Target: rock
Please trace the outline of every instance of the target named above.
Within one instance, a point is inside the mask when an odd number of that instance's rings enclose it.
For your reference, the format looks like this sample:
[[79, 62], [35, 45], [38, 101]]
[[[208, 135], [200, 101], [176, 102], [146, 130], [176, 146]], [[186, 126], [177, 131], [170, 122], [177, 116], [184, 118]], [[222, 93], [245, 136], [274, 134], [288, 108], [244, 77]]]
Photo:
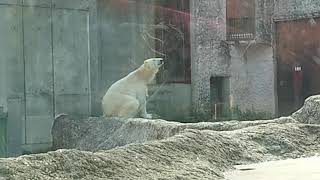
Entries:
[[319, 114], [319, 96], [309, 97], [301, 109], [290, 117], [284, 117], [272, 120], [252, 121], [236, 121], [209, 123], [207, 122], [186, 124], [161, 120], [133, 119], [128, 119], [93, 117], [86, 119], [74, 119], [67, 115], [60, 115], [55, 120], [52, 131], [54, 149], [58, 150], [42, 154], [26, 155], [15, 158], [0, 159], [0, 179], [107, 179], [223, 179], [223, 172], [230, 169], [235, 165], [291, 158], [296, 158], [315, 155], [320, 151], [320, 135]]
[[273, 123], [280, 123], [278, 124], [293, 122], [297, 122], [290, 117], [271, 120], [251, 121], [238, 121], [220, 122], [212, 123], [208, 122], [184, 124], [185, 123], [171, 122], [158, 119], [154, 120], [144, 119], [136, 118], [138, 119], [124, 119], [114, 118], [92, 117], [80, 120], [71, 118], [68, 116], [64, 115], [56, 118], [54, 122], [52, 130], [53, 144], [53, 150], [62, 149], [69, 149], [74, 148], [79, 150], [94, 151], [101, 149], [110, 149], [132, 143], [141, 143], [156, 140], [164, 139], [178, 134], [186, 129], [210, 130], [221, 131], [226, 131], [264, 124]]
[[293, 118], [302, 123], [315, 124], [320, 124], [320, 95], [315, 95], [317, 96], [312, 96], [306, 99], [305, 103], [304, 103], [303, 107], [296, 112], [292, 114], [292, 118]]
[[42, 154], [30, 155], [26, 155], [15, 158], [0, 159], [0, 177], [14, 179], [123, 179], [222, 179], [224, 171], [231, 169], [233, 165], [253, 163], [257, 162], [315, 155], [320, 149], [320, 126], [295, 123], [287, 123], [283, 124], [275, 123], [268, 123], [230, 131], [222, 131], [187, 129], [183, 130], [178, 134], [172, 136], [161, 140], [130, 144], [108, 150], [101, 150], [97, 152], [80, 151], [75, 149], [67, 150], [59, 150]]
[[87, 119], [71, 119], [68, 115], [64, 115], [56, 118], [53, 124], [52, 131], [51, 132], [53, 140], [53, 145], [52, 150], [63, 149], [69, 149], [76, 148], [80, 150], [91, 150], [95, 149], [103, 142], [111, 136], [123, 125], [125, 121], [121, 119], [114, 119], [110, 118], [108, 121], [101, 117], [91, 117]]

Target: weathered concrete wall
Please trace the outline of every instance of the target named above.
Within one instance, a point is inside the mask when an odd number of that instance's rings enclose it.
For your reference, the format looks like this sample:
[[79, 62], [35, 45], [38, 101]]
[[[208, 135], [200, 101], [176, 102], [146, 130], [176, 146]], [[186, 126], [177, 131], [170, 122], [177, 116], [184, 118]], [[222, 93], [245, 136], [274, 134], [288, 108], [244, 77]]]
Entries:
[[191, 8], [192, 15], [191, 22], [192, 46], [192, 101], [196, 112], [203, 112], [208, 113], [210, 110], [210, 77], [229, 77], [230, 87], [230, 104], [233, 106], [239, 106], [241, 110], [250, 110], [254, 109], [259, 111], [275, 113], [276, 100], [275, 99], [275, 64], [273, 60], [273, 50], [271, 46], [272, 18], [274, 5], [273, 1], [261, 0], [257, 0], [255, 4], [256, 8], [256, 37], [254, 42], [247, 42], [251, 44], [228, 45], [224, 43], [226, 26], [225, 0], [216, 0], [214, 1], [208, 0], [206, 1], [191, 1]]
[[292, 20], [301, 18], [314, 17], [320, 17], [320, 1], [316, 0], [260, 0], [256, 0], [255, 3], [256, 32], [256, 42], [264, 42], [270, 43], [273, 33], [273, 29], [272, 25], [274, 20]]
[[255, 38], [256, 42], [263, 43], [271, 43], [272, 39], [272, 17], [274, 13], [274, 9], [275, 3], [274, 5], [274, 0], [256, 0], [255, 3], [255, 17], [256, 21], [255, 25], [256, 31], [256, 36]]
[[[125, 76], [132, 71], [140, 66], [146, 58], [153, 57], [154, 53], [147, 47], [141, 35], [144, 26], [150, 25], [154, 25], [153, 22], [154, 19], [152, 7], [142, 3], [138, 4], [132, 1], [127, 4], [120, 5], [115, 1], [98, 0], [97, 3], [98, 10], [99, 30], [100, 61], [101, 65], [99, 71], [101, 71], [100, 85], [97, 98], [99, 99], [99, 104], [101, 104], [101, 99], [109, 87], [116, 81]], [[96, 110], [97, 114], [101, 114], [101, 106]], [[144, 14], [139, 14], [140, 11], [145, 12]], [[152, 46], [152, 42], [148, 43]]]
[[[157, 56], [151, 48], [155, 49], [153, 39], [145, 35], [147, 42], [143, 38], [143, 31], [155, 27], [155, 18], [154, 3], [151, 1], [144, 3], [137, 1], [138, 3], [132, 1], [127, 4], [123, 4], [123, 6], [117, 7], [116, 1], [112, 1], [98, 0], [98, 11], [100, 34], [99, 33], [100, 39], [100, 53], [101, 65], [100, 69], [101, 73], [101, 77], [100, 82], [101, 86], [98, 93], [99, 105], [101, 100], [101, 99], [109, 87], [116, 81], [125, 76], [132, 71], [140, 66], [146, 58]], [[149, 95], [155, 93], [152, 98], [148, 101], [147, 108], [151, 111], [161, 116], [161, 118], [169, 119], [173, 120], [177, 118], [180, 119], [188, 115], [191, 110], [191, 89], [189, 84], [154, 84], [150, 86]], [[98, 115], [101, 114], [101, 108], [97, 106], [96, 110]], [[154, 36], [154, 30], [149, 30], [148, 33], [152, 36]]]
[[171, 84], [156, 84], [150, 87], [150, 89], [147, 107], [148, 107], [149, 113], [154, 113], [158, 115], [162, 118], [167, 120], [180, 121], [180, 122], [187, 119], [192, 111], [191, 92], [191, 84], [185, 84], [173, 83]]
[[293, 19], [311, 17], [316, 16], [320, 16], [320, 1], [316, 0], [275, 0], [275, 9], [274, 18], [277, 19], [283, 20], [287, 19], [291, 20]]
[[0, 106], [4, 106], [4, 111], [7, 111], [7, 98], [10, 96], [17, 96], [23, 99], [24, 95], [24, 72], [23, 51], [23, 47], [22, 40], [23, 42], [22, 28], [21, 7], [6, 5], [0, 5], [0, 33], [1, 35], [0, 48]]
[[47, 143], [51, 141], [51, 138], [49, 133], [51, 125], [53, 121], [53, 109], [54, 104], [53, 99], [54, 84], [53, 69], [52, 39], [51, 22], [51, 13], [50, 4], [45, 8], [41, 8], [32, 6], [23, 8], [23, 14], [24, 28], [23, 32], [24, 40], [24, 59], [25, 65], [24, 69], [25, 73], [25, 100], [26, 104], [25, 111], [26, 120], [24, 124], [25, 134], [25, 144], [34, 144]]
[[210, 77], [215, 76], [229, 76], [228, 68], [230, 64], [228, 48], [224, 43], [221, 43], [222, 40], [225, 40], [226, 36], [225, 26], [226, 22], [225, 18], [226, 16], [225, 0], [218, 0], [214, 1], [210, 0], [194, 1], [190, 1], [191, 23], [190, 21], [191, 37], [191, 64], [192, 98], [193, 108], [196, 113], [208, 113], [210, 110]]
[[273, 51], [272, 47], [267, 45], [261, 44], [257, 44], [253, 45], [248, 48], [247, 44], [231, 46], [231, 63], [230, 70], [231, 74], [230, 81], [230, 94], [232, 101], [231, 103], [233, 107], [238, 107], [244, 111], [248, 110], [252, 110], [260, 112], [267, 112], [275, 115], [275, 73], [276, 69], [275, 62], [273, 59]]
[[[22, 101], [22, 111], [23, 116], [21, 120], [24, 150], [29, 151], [36, 151], [50, 148], [51, 138], [50, 130], [56, 113], [64, 113], [89, 116], [91, 109], [91, 91], [96, 89], [96, 74], [91, 74], [90, 67], [95, 67], [97, 61], [96, 44], [96, 32], [94, 28], [96, 7], [95, 0], [82, 0], [77, 3], [72, 0], [45, 0], [41, 1], [27, 0], [18, 0], [14, 1], [8, 0], [0, 0], [0, 31], [1, 37], [5, 38], [0, 43], [0, 62], [1, 74], [0, 81], [1, 85], [0, 94], [0, 104], [7, 110], [7, 98], [11, 97], [20, 98]], [[89, 83], [92, 79], [95, 83]]]

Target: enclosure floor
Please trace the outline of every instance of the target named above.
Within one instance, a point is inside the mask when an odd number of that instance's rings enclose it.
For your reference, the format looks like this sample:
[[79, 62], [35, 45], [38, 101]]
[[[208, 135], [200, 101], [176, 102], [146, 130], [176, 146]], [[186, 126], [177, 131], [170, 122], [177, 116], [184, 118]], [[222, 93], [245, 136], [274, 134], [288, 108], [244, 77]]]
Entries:
[[320, 180], [320, 170], [319, 166], [320, 162], [320, 157], [309, 157], [311, 158], [289, 159], [290, 160], [273, 161], [255, 164], [247, 165], [243, 165], [235, 166], [236, 170], [228, 172], [224, 175], [226, 180], [305, 180], [303, 179], [312, 180]]

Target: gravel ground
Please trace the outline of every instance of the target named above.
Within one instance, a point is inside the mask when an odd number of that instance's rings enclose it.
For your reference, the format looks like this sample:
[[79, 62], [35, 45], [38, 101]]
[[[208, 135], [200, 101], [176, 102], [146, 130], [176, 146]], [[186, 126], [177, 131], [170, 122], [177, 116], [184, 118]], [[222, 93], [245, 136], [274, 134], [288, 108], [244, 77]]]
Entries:
[[41, 154], [31, 155], [27, 155], [16, 158], [0, 159], [0, 173], [2, 177], [13, 179], [122, 179], [224, 179], [223, 172], [230, 169], [235, 165], [290, 158], [296, 158], [304, 156], [311, 156], [320, 152], [320, 127], [317, 125], [307, 125], [294, 123], [284, 124], [272, 123], [268, 124], [255, 126], [232, 131], [188, 130], [174, 136], [161, 140], [143, 143], [135, 143], [107, 150], [101, 150], [95, 153], [70, 149], [72, 150], [59, 150]]

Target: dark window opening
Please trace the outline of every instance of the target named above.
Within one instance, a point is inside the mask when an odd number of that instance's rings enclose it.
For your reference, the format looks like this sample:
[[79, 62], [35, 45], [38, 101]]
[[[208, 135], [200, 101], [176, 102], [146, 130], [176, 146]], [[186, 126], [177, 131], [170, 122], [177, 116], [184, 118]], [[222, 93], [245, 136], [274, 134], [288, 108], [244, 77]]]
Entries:
[[164, 29], [156, 30], [156, 37], [162, 41], [156, 41], [156, 50], [163, 54], [159, 54], [165, 58], [165, 62], [164, 67], [159, 73], [157, 79], [160, 83], [164, 82], [169, 83], [191, 83], [191, 66], [190, 43], [190, 35], [189, 22], [190, 24], [189, 0], [163, 0], [157, 4], [156, 13], [156, 17], [155, 24], [163, 24], [166, 28]]
[[255, 0], [227, 0], [227, 40], [233, 41], [240, 40], [247, 40], [254, 39], [255, 35]]

